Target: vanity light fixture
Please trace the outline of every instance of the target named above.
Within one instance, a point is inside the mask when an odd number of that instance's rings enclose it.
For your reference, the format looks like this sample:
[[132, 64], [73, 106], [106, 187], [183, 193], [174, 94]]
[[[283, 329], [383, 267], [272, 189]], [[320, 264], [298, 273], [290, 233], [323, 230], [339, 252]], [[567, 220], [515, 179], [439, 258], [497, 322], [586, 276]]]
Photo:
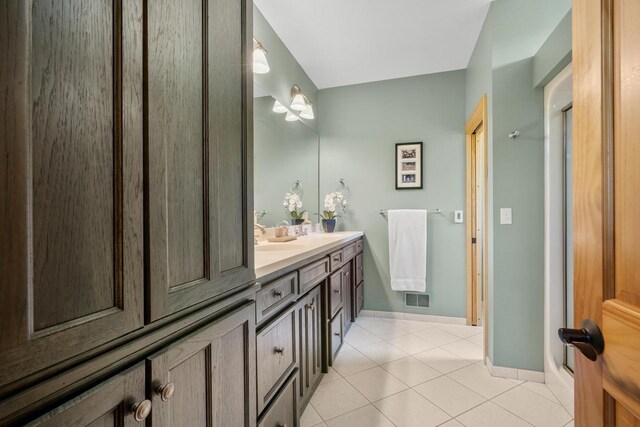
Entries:
[[311, 120], [315, 118], [313, 109], [312, 104], [311, 105], [310, 103], [306, 105], [304, 110], [300, 113], [300, 117], [302, 118]]
[[291, 98], [292, 100], [290, 106], [291, 110], [300, 111], [300, 117], [307, 119], [314, 119], [314, 114], [312, 104], [310, 101], [302, 91], [297, 85], [293, 85], [291, 89]]
[[253, 40], [254, 45], [253, 58], [253, 72], [257, 74], [264, 74], [269, 72], [270, 68], [268, 62], [266, 58], [267, 51], [259, 41], [254, 37]]
[[289, 111], [287, 111], [285, 118], [286, 121], [291, 122], [298, 121], [300, 118], [296, 115], [293, 113]]
[[275, 100], [274, 105], [272, 111], [276, 113], [287, 113], [288, 111], [288, 109], [282, 104], [277, 100]]

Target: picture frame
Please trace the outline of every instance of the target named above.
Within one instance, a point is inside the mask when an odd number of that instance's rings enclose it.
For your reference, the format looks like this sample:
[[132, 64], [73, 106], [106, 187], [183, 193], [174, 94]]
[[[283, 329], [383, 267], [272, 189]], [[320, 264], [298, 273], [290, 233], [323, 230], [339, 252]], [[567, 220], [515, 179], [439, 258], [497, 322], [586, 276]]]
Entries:
[[411, 142], [409, 143], [395, 143], [396, 164], [395, 165], [396, 179], [395, 190], [419, 189], [423, 189], [423, 170], [422, 166], [423, 156], [422, 154], [423, 142]]

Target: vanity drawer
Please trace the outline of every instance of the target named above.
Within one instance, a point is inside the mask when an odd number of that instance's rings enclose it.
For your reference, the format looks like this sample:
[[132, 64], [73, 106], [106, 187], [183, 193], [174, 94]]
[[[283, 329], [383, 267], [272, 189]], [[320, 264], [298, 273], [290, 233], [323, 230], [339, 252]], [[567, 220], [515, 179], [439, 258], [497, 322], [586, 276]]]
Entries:
[[340, 268], [343, 263], [343, 251], [341, 250], [336, 252], [335, 252], [330, 255], [330, 271], [333, 272], [337, 269]]
[[363, 249], [364, 243], [362, 239], [361, 239], [356, 242], [356, 252], [359, 253], [363, 252]]
[[355, 256], [356, 252], [356, 244], [354, 243], [343, 249], [343, 261], [346, 262], [353, 258]]
[[298, 419], [297, 406], [297, 393], [298, 373], [293, 374], [285, 385], [261, 418], [257, 427], [295, 427]]
[[342, 307], [343, 301], [342, 285], [343, 281], [343, 274], [342, 269], [332, 275], [329, 280], [328, 294], [329, 306], [330, 309], [328, 318], [332, 318], [338, 311]]
[[356, 299], [355, 304], [356, 312], [354, 317], [355, 317], [359, 314], [363, 307], [364, 303], [364, 283], [360, 283], [356, 288], [356, 293], [355, 291]]
[[330, 344], [329, 353], [329, 357], [330, 365], [332, 365], [342, 345], [343, 341], [343, 311], [341, 310], [334, 318], [329, 325], [329, 333], [330, 335], [329, 340]]
[[256, 324], [260, 323], [280, 308], [284, 307], [288, 302], [293, 301], [298, 293], [298, 278], [297, 271], [264, 286], [263, 286], [256, 296]]
[[300, 286], [301, 290], [300, 293], [303, 294], [326, 278], [329, 273], [329, 258], [326, 257], [318, 261], [299, 270], [300, 274]]
[[355, 283], [356, 285], [360, 284], [363, 279], [363, 254], [361, 253], [356, 256], [355, 267]]
[[285, 380], [297, 367], [298, 357], [296, 353], [296, 323], [295, 310], [292, 308], [262, 329], [256, 337], [257, 365], [257, 386], [258, 408], [259, 413], [264, 409], [276, 393], [279, 387]]

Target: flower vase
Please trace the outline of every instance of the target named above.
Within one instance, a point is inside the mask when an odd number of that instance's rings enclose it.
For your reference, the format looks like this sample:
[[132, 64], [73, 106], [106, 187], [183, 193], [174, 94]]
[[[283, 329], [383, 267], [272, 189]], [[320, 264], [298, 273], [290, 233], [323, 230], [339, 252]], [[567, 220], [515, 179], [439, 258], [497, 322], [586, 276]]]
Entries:
[[301, 219], [292, 219], [292, 225], [302, 225], [304, 223], [304, 219], [303, 218]]
[[334, 232], [336, 224], [336, 220], [335, 218], [333, 219], [322, 219], [322, 222], [323, 228], [326, 233], [330, 233]]

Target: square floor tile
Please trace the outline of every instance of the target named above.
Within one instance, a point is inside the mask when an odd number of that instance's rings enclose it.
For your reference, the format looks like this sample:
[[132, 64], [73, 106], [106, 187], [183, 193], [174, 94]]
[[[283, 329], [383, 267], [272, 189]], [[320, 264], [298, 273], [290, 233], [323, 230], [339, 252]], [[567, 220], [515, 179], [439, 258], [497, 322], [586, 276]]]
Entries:
[[373, 402], [401, 391], [407, 389], [408, 386], [386, 371], [379, 367], [364, 371], [346, 377], [346, 380], [352, 384], [356, 389], [370, 401]]
[[352, 325], [350, 329], [347, 333], [344, 339], [348, 343], [353, 347], [357, 348], [375, 343], [382, 341], [381, 338], [373, 334], [367, 330], [357, 325]]
[[387, 342], [384, 341], [366, 346], [360, 347], [359, 351], [377, 364], [385, 364], [409, 356], [407, 353], [395, 347]]
[[339, 416], [358, 408], [365, 406], [370, 402], [362, 395], [348, 382], [344, 379], [339, 379], [328, 383], [320, 385], [317, 388], [311, 399], [311, 403], [319, 415], [325, 420]]
[[483, 360], [483, 348], [472, 343], [466, 340], [460, 340], [455, 342], [442, 346], [442, 348], [463, 358], [475, 362]]
[[396, 347], [404, 351], [409, 354], [414, 354], [422, 352], [436, 347], [436, 345], [421, 338], [413, 334], [401, 336], [396, 338], [388, 339], [387, 342]]
[[456, 419], [468, 427], [530, 427], [531, 425], [525, 421], [495, 404], [491, 402], [487, 402], [457, 417]]
[[331, 367], [330, 366], [329, 371], [329, 372], [324, 374], [320, 384], [322, 384], [342, 378], [342, 377], [336, 370]]
[[339, 374], [344, 377], [376, 366], [374, 362], [355, 349], [351, 349], [349, 350], [341, 350], [333, 364], [332, 368]]
[[449, 377], [486, 398], [490, 399], [504, 392], [517, 386], [516, 384], [506, 379], [491, 376], [487, 369], [483, 366], [478, 364], [474, 364], [456, 371], [449, 374]]
[[571, 421], [564, 426], [565, 427], [574, 427], [575, 425], [574, 421], [573, 420]]
[[437, 348], [413, 355], [413, 357], [444, 374], [446, 374], [469, 365], [471, 364], [471, 362], [441, 348]]
[[548, 387], [544, 384], [535, 382], [525, 382], [521, 385], [528, 390], [538, 394], [541, 396], [546, 398], [555, 403], [560, 404], [558, 400]]
[[308, 404], [305, 409], [301, 417], [300, 422], [300, 427], [312, 427], [317, 425], [323, 423], [323, 420], [311, 404]]
[[561, 427], [570, 422], [572, 418], [562, 406], [520, 386], [498, 396], [492, 400], [494, 403], [506, 409], [534, 425], [540, 427]]
[[383, 339], [389, 339], [406, 335], [410, 333], [410, 332], [404, 329], [384, 321], [384, 324], [375, 326], [374, 328], [368, 329], [371, 333]]
[[483, 397], [445, 376], [443, 376], [414, 387], [413, 389], [453, 417], [457, 416], [468, 410], [481, 404], [487, 400]]
[[380, 325], [385, 325], [388, 323], [383, 319], [372, 317], [364, 317], [358, 317], [355, 322], [355, 326], [356, 325], [365, 329], [370, 330]]
[[442, 427], [464, 427], [464, 425], [458, 421], [454, 419], [451, 420], [439, 426]]
[[388, 419], [378, 410], [373, 405], [369, 405], [332, 419], [327, 421], [327, 425], [330, 427], [394, 427], [393, 423]]
[[470, 342], [479, 346], [484, 346], [484, 334], [477, 334], [479, 335], [474, 335], [465, 339]]
[[437, 426], [452, 418], [443, 411], [413, 390], [409, 389], [374, 403], [377, 408], [398, 427], [428, 427]]
[[463, 325], [445, 324], [441, 324], [438, 328], [442, 330], [453, 335], [455, 335], [461, 338], [467, 338], [476, 335], [483, 334], [483, 328], [481, 327], [469, 326]]
[[463, 339], [457, 336], [446, 332], [440, 329], [440, 327], [436, 327], [416, 332], [413, 334], [432, 343], [438, 346], [442, 346]]
[[443, 375], [442, 373], [419, 361], [412, 357], [407, 357], [381, 366], [381, 367], [406, 384], [412, 387]]
[[433, 328], [439, 325], [436, 323], [411, 320], [391, 319], [386, 319], [387, 322], [412, 333], [423, 330]]

